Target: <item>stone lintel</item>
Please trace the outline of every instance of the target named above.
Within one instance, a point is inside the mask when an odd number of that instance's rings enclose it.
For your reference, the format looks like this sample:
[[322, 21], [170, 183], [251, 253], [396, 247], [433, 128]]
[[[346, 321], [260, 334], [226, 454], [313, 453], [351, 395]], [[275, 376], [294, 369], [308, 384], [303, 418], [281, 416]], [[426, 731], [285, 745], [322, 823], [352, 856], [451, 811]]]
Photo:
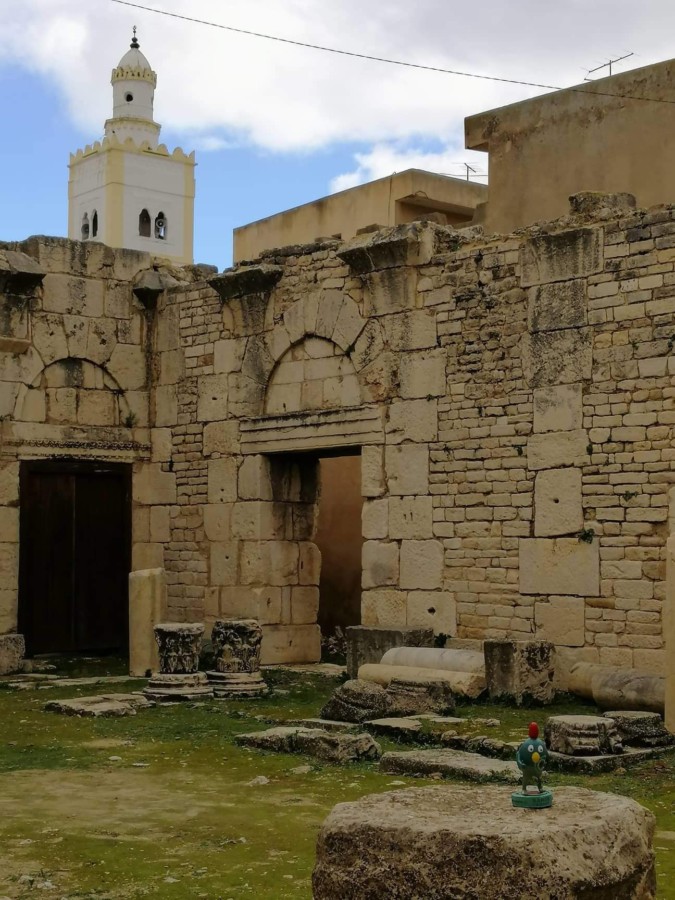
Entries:
[[209, 279], [209, 283], [217, 292], [224, 302], [237, 297], [255, 293], [267, 293], [271, 291], [280, 279], [284, 270], [282, 266], [265, 263], [256, 265], [236, 267], [226, 270], [221, 274]]

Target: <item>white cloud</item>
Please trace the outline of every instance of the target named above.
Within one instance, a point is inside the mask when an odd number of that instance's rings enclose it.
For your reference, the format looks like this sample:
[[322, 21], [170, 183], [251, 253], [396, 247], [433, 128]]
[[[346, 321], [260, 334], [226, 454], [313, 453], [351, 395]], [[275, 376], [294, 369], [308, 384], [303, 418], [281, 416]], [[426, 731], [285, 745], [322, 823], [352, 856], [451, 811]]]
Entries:
[[330, 190], [335, 192], [347, 189], [366, 182], [412, 168], [420, 169], [458, 177], [466, 177], [465, 162], [475, 170], [471, 175], [471, 179], [486, 183], [486, 172], [487, 157], [483, 154], [463, 149], [455, 143], [451, 143], [446, 149], [436, 152], [430, 152], [419, 148], [402, 146], [398, 144], [378, 143], [368, 152], [355, 154], [356, 168], [352, 171], [339, 175], [331, 181]]
[[[357, 163], [357, 171], [381, 171], [387, 145], [393, 162], [400, 167], [396, 148], [422, 146], [432, 140], [462, 160], [462, 120], [466, 115], [539, 93], [538, 89], [449, 76], [365, 61], [249, 37], [120, 6], [107, 0], [0, 0], [0, 64], [20, 65], [47, 78], [61, 91], [67, 113], [88, 142], [99, 134], [110, 111], [109, 73], [128, 45], [132, 25], [137, 23], [142, 48], [158, 73], [157, 119], [181, 135], [185, 144], [196, 133], [212, 148], [220, 141], [249, 144], [268, 150], [301, 152], [352, 141], [378, 146]], [[669, 0], [585, 0], [560, 0], [556, 4], [532, 0], [486, 0], [468, 7], [442, 0], [334, 0], [330, 4], [316, 0], [146, 0], [166, 10], [300, 40], [443, 67], [563, 85], [582, 81], [586, 69], [627, 48], [641, 53], [626, 65], [643, 65], [672, 53], [670, 36], [675, 28], [675, 5]], [[444, 152], [425, 166], [438, 169], [447, 156]]]

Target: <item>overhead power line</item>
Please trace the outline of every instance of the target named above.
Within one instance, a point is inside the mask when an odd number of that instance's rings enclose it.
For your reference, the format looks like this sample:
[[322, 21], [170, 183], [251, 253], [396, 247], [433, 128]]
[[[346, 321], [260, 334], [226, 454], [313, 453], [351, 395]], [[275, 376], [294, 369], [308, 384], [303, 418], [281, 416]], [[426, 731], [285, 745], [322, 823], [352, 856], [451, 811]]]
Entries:
[[568, 88], [541, 83], [496, 76], [467, 72], [371, 55], [297, 40], [263, 33], [189, 16], [183, 14], [146, 6], [129, 0], [110, 0], [112, 3], [196, 24], [217, 28], [221, 30], [319, 51], [331, 53], [343, 56], [420, 70], [456, 76], [556, 91], [566, 90], [585, 94], [645, 102], [654, 102], [675, 105], [675, 101], [663, 98], [635, 96], [590, 90], [584, 87]]

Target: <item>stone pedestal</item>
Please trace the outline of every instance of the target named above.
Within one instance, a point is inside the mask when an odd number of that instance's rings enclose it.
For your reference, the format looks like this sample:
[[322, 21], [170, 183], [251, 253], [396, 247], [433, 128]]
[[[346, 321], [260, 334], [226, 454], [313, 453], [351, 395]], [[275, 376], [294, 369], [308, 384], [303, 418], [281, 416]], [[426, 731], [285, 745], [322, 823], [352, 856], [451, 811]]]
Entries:
[[23, 635], [19, 634], [5, 634], [0, 636], [0, 675], [14, 674], [22, 671], [24, 655], [25, 655], [25, 643]]
[[530, 810], [512, 808], [509, 788], [482, 785], [478, 787], [445, 786], [411, 789], [371, 795], [351, 803], [339, 803], [325, 820], [319, 835], [313, 880], [314, 900], [420, 900], [455, 900], [460, 897], [484, 900], [517, 900], [550, 897], [598, 900], [654, 900], [656, 887], [653, 849], [654, 815], [633, 801], [620, 796], [575, 788], [557, 788], [552, 809]]
[[484, 642], [485, 675], [490, 698], [508, 701], [520, 705], [527, 703], [548, 704], [554, 699], [555, 691], [554, 683], [555, 649], [554, 645], [547, 641], [526, 641], [502, 640]]
[[623, 745], [614, 720], [609, 718], [587, 715], [562, 715], [550, 717], [545, 725], [545, 739], [550, 751], [567, 755], [582, 756], [623, 753]]
[[145, 677], [150, 673], [157, 673], [159, 669], [159, 657], [157, 643], [154, 636], [154, 626], [162, 620], [166, 606], [166, 582], [164, 568], [133, 571], [129, 576], [129, 674], [133, 676]]
[[218, 620], [214, 623], [211, 639], [216, 662], [216, 669], [207, 673], [209, 682], [216, 698], [231, 699], [242, 699], [259, 697], [268, 694], [268, 688], [260, 673], [260, 650], [262, 639], [262, 628], [256, 620], [244, 619]]
[[199, 657], [204, 626], [200, 623], [163, 623], [154, 626], [155, 639], [158, 647], [160, 672], [151, 678], [144, 692], [145, 696], [155, 701], [180, 701], [202, 699], [213, 696], [205, 674], [198, 672]]

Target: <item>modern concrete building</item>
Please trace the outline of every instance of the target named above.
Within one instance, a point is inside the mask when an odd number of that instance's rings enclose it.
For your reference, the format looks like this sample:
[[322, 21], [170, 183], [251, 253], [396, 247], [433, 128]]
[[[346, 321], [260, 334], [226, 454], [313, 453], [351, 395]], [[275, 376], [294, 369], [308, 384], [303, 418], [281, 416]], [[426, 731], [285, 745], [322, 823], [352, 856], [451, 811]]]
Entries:
[[675, 201], [675, 169], [672, 164], [671, 149], [675, 132], [675, 60], [669, 60], [471, 116], [465, 120], [466, 148], [489, 153], [488, 203], [479, 215], [487, 231], [506, 233], [539, 221], [549, 221], [567, 213], [569, 196], [580, 191], [628, 192], [635, 196], [640, 207]]
[[234, 262], [256, 258], [264, 251], [272, 248], [310, 242], [319, 237], [336, 237], [345, 241], [356, 235], [357, 231], [374, 225], [381, 227], [407, 223], [427, 216], [433, 216], [436, 222], [460, 227], [471, 222], [477, 205], [487, 199], [487, 190], [484, 185], [448, 176], [415, 169], [410, 169], [339, 192], [234, 229]]
[[111, 246], [145, 251], [185, 265], [193, 261], [194, 203], [194, 152], [187, 156], [179, 147], [170, 153], [165, 145], [158, 143], [161, 126], [154, 121], [153, 105], [157, 76], [144, 56], [134, 33], [131, 46], [112, 73], [113, 99], [113, 115], [105, 124], [105, 137], [70, 156], [68, 236], [75, 240], [98, 240]]

